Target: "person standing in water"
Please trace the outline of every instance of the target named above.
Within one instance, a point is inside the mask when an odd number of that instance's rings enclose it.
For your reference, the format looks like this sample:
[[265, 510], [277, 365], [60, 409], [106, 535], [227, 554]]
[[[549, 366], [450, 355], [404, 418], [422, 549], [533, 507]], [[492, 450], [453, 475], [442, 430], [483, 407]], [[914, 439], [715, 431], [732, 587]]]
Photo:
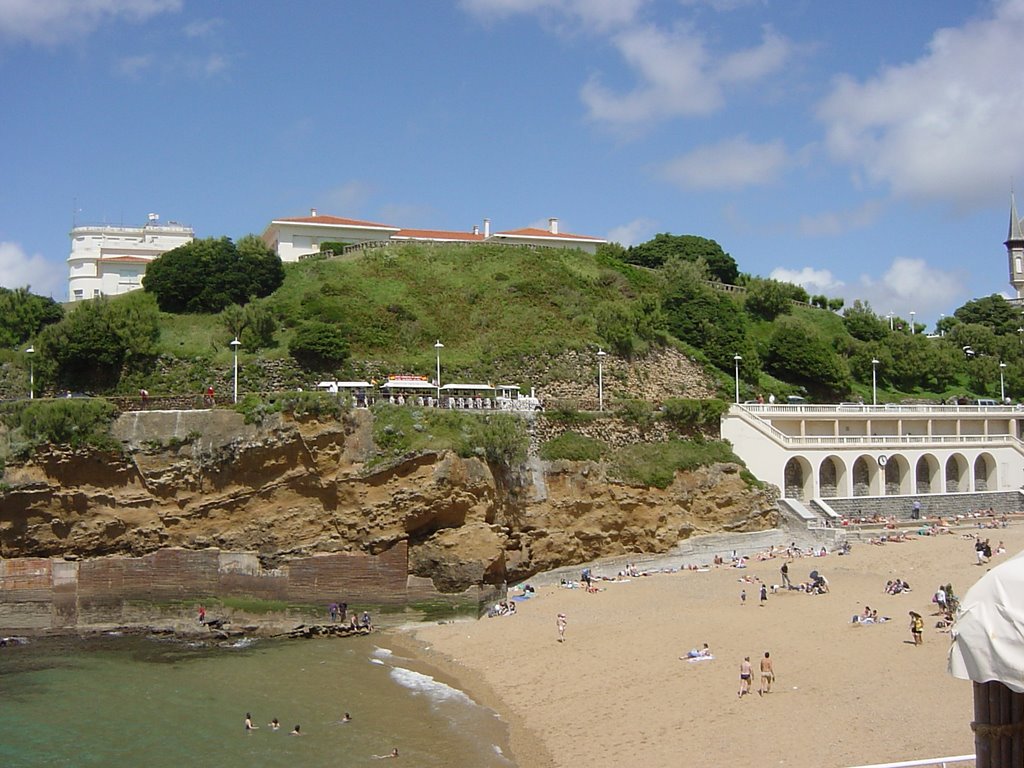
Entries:
[[245, 731], [248, 732], [259, 728], [253, 724], [252, 720], [251, 713], [247, 712], [245, 717], [244, 726]]

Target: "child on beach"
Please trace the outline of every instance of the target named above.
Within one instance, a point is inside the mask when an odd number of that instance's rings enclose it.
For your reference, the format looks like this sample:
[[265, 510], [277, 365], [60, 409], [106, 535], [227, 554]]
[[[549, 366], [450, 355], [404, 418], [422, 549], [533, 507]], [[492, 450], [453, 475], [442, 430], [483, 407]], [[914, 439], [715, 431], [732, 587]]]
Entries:
[[914, 611], [909, 611], [909, 615], [911, 619], [910, 624], [910, 629], [913, 639], [913, 643], [916, 647], [923, 643], [923, 630], [924, 626], [922, 616]]
[[746, 599], [746, 593], [745, 589], [741, 589], [740, 597], [741, 605], [745, 605]]
[[559, 637], [558, 638], [558, 642], [564, 642], [567, 622], [566, 614], [560, 612], [557, 616], [556, 624]]

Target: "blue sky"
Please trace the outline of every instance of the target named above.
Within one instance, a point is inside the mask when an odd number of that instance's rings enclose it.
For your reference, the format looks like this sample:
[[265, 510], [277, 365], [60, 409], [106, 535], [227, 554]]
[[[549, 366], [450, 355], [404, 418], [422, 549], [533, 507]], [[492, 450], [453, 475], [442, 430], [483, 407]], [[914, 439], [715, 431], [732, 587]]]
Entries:
[[0, 283], [65, 299], [71, 222], [142, 224], [150, 212], [191, 225], [199, 237], [261, 233], [272, 218], [320, 212], [408, 227], [468, 230], [489, 216], [496, 231], [544, 224], [556, 215], [563, 231], [637, 244], [662, 231], [717, 239], [746, 272], [801, 282], [812, 292], [868, 300], [881, 315], [889, 311], [930, 323], [974, 297], [1008, 290], [1005, 250], [1010, 186], [1024, 178], [1024, 74], [1017, 54], [1024, 39], [1024, 0], [865, 0], [855, 3], [814, 0], [351, 0], [275, 3], [222, 0], [0, 0]]

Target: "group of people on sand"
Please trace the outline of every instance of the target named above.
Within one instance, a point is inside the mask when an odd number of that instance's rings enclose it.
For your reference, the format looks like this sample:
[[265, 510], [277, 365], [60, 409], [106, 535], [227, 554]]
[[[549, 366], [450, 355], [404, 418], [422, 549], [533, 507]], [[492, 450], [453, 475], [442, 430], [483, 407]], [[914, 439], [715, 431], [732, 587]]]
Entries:
[[885, 589], [885, 593], [891, 595], [896, 595], [911, 591], [909, 583], [900, 578], [887, 581]]
[[[775, 679], [774, 665], [769, 651], [765, 651], [763, 657], [760, 661], [760, 684], [757, 690], [759, 696], [770, 693]], [[749, 655], [740, 663], [740, 684], [738, 694], [739, 699], [751, 693], [751, 687], [753, 675], [752, 666]]]
[[514, 600], [503, 600], [493, 605], [492, 605], [487, 614], [488, 618], [491, 618], [499, 616], [514, 615], [516, 614], [516, 605]]
[[887, 622], [892, 619], [887, 616], [879, 616], [877, 610], [865, 605], [862, 614], [855, 614], [852, 618], [851, 623], [858, 624], [874, 624]]

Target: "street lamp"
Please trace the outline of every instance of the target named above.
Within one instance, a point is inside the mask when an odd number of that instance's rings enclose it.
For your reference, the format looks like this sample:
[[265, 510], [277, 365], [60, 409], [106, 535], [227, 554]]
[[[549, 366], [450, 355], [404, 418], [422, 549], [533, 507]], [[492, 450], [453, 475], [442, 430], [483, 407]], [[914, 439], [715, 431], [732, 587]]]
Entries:
[[886, 316], [889, 321], [889, 326], [891, 333], [894, 329], [894, 314], [891, 310]]
[[608, 354], [599, 347], [597, 354], [598, 362], [598, 371], [599, 375], [598, 378], [599, 400], [599, 411], [603, 412], [603, 359]]
[[237, 337], [230, 342], [233, 352], [233, 402], [237, 404], [238, 398], [238, 348], [241, 343]]
[[877, 405], [877, 367], [880, 362], [878, 359], [873, 358], [871, 361], [872, 365], [872, 381], [873, 401], [873, 405]]
[[34, 399], [34, 373], [33, 354], [35, 353], [34, 346], [30, 346], [24, 351], [28, 357], [30, 370], [30, 399]]
[[910, 311], [911, 331], [912, 335], [916, 333], [915, 324], [914, 322], [916, 313], [915, 311]]
[[444, 348], [443, 342], [442, 344], [438, 338], [434, 346], [436, 353], [436, 372], [437, 400], [438, 405], [440, 405], [440, 391], [441, 387], [440, 368], [440, 350]]
[[742, 356], [737, 353], [734, 354], [735, 374], [735, 403], [739, 405], [739, 366]]
[[1001, 394], [1000, 401], [1000, 405], [1005, 404], [1006, 400], [1005, 395], [1004, 372], [1006, 365], [1005, 361], [999, 363], [1000, 373], [1000, 390]]

